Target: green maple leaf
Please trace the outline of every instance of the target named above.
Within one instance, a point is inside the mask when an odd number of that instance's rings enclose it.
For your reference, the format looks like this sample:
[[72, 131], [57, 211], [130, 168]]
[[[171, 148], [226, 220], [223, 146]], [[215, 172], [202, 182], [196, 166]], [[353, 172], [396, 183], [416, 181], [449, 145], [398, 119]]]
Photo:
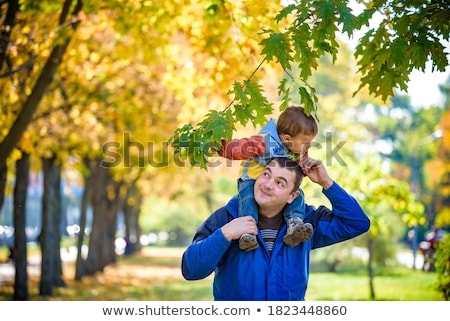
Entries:
[[205, 136], [209, 141], [212, 144], [220, 143], [223, 138], [230, 140], [232, 136], [232, 132], [234, 131], [235, 127], [234, 127], [231, 115], [231, 111], [220, 112], [211, 110], [203, 124], [205, 133]]
[[310, 93], [306, 87], [300, 86], [298, 90], [299, 90], [300, 100], [305, 109], [305, 111], [308, 115], [313, 114], [314, 114], [317, 109], [317, 103], [318, 99], [313, 88], [309, 87]]
[[290, 62], [293, 60], [290, 54], [291, 50], [288, 37], [282, 33], [271, 32], [268, 38], [262, 40], [260, 43], [264, 47], [261, 54], [266, 56], [267, 61], [272, 61], [275, 57], [284, 69], [290, 69]]
[[246, 92], [249, 97], [249, 104], [248, 108], [253, 111], [252, 116], [253, 114], [252, 122], [254, 126], [258, 125], [263, 125], [267, 120], [266, 116], [272, 112], [272, 105], [268, 101], [266, 97], [262, 93], [262, 86], [250, 81], [246, 83]]
[[392, 44], [391, 49], [391, 53], [390, 57], [392, 58], [392, 61], [395, 66], [400, 66], [406, 63], [407, 64], [409, 63], [408, 59], [405, 59], [405, 55], [409, 52], [407, 52], [408, 42], [406, 39], [396, 39]]
[[278, 23], [285, 18], [295, 10], [296, 10], [297, 6], [293, 4], [291, 4], [285, 7], [281, 10], [279, 12], [276, 16], [275, 19], [276, 22]]
[[244, 127], [252, 117], [251, 111], [245, 106], [244, 106], [241, 104], [236, 103], [234, 106], [234, 116], [237, 122], [241, 123]]
[[290, 92], [290, 88], [288, 85], [286, 89], [286, 84], [288, 80], [285, 78], [283, 78], [280, 82], [279, 86], [278, 87], [278, 94], [282, 100], [282, 102], [279, 107], [280, 112], [281, 111], [285, 110], [288, 106], [290, 100], [289, 97]]
[[[350, 9], [348, 8], [346, 4], [342, 3], [340, 3], [336, 6], [338, 6], [338, 11], [339, 13], [337, 21], [342, 24], [342, 32], [347, 33], [349, 37], [353, 35], [353, 31], [359, 28], [360, 27], [358, 27], [361, 23], [358, 18], [352, 14]], [[362, 19], [365, 19], [365, 15], [364, 18]]]
[[188, 147], [189, 143], [189, 134], [192, 130], [193, 128], [191, 124], [187, 124], [182, 127], [177, 129], [174, 133], [169, 139], [168, 143], [174, 147], [175, 149], [174, 153], [181, 153], [182, 149]]
[[234, 82], [233, 87], [233, 92], [235, 96], [235, 100], [242, 102], [243, 106], [244, 105], [248, 104], [248, 102], [246, 94], [242, 85], [238, 82]]

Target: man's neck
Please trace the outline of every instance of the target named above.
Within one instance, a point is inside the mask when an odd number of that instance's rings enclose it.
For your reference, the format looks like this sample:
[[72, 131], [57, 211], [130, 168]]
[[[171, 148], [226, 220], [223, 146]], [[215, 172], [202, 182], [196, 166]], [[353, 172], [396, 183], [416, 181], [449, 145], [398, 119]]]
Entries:
[[259, 214], [263, 216], [268, 218], [272, 218], [274, 217], [282, 212], [283, 208], [263, 208], [259, 207]]

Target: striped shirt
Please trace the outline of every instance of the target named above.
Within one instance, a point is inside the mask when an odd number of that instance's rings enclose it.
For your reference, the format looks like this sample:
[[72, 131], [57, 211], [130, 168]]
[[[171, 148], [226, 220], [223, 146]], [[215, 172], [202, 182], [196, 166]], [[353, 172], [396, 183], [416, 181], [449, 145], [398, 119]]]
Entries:
[[280, 228], [284, 222], [284, 218], [281, 211], [280, 213], [273, 217], [269, 218], [259, 215], [258, 222], [258, 227], [263, 238], [266, 244], [266, 246], [270, 255], [271, 253]]

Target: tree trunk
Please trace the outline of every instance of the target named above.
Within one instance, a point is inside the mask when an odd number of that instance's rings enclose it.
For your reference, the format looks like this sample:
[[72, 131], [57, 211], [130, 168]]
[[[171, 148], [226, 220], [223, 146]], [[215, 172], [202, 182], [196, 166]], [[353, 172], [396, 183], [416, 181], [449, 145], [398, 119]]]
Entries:
[[373, 238], [369, 236], [368, 245], [368, 250], [369, 254], [368, 265], [369, 283], [370, 289], [370, 296], [371, 300], [375, 300], [374, 280], [373, 265], [373, 254], [374, 244], [374, 240]]
[[7, 178], [7, 168], [6, 161], [0, 163], [0, 214], [4, 201], [5, 190]]
[[134, 252], [138, 252], [141, 250], [141, 246], [140, 239], [141, 233], [138, 221], [139, 217], [141, 197], [137, 188], [134, 184], [127, 189], [127, 195], [124, 201], [123, 211], [125, 216], [126, 240], [128, 241], [129, 247], [126, 251], [126, 254], [131, 254]]
[[121, 208], [123, 197], [121, 194], [121, 188], [123, 183], [114, 181], [113, 180], [109, 172], [108, 171], [110, 184], [109, 185], [114, 191], [107, 200], [106, 224], [105, 237], [105, 249], [103, 261], [108, 265], [117, 261], [115, 249], [115, 243], [117, 227], [117, 220], [119, 208]]
[[84, 163], [88, 171], [87, 175], [84, 179], [84, 188], [81, 202], [80, 219], [79, 225], [80, 227], [80, 231], [78, 236], [77, 247], [76, 269], [75, 274], [75, 280], [80, 281], [84, 275], [84, 269], [85, 261], [82, 255], [82, 251], [87, 222], [87, 210], [89, 206], [92, 195], [93, 178], [92, 169], [92, 160], [85, 158]]
[[64, 286], [65, 284], [62, 278], [62, 265], [60, 253], [60, 227], [59, 225], [61, 212], [60, 179], [61, 165], [56, 163], [56, 157], [51, 158], [42, 158], [44, 177], [44, 188], [42, 206], [42, 227], [39, 239], [41, 246], [42, 257], [40, 289], [40, 295], [47, 296], [53, 295], [53, 286]]
[[54, 254], [55, 273], [52, 281], [54, 286], [59, 287], [64, 287], [67, 285], [63, 279], [63, 274], [61, 254], [61, 238], [62, 224], [67, 225], [66, 219], [62, 220], [66, 212], [62, 206], [61, 179], [61, 174], [62, 164], [53, 162], [52, 173], [51, 177], [55, 180], [51, 182], [50, 188], [53, 188], [53, 193], [55, 201], [54, 204], [49, 204], [54, 206], [55, 224], [53, 228], [56, 236], [56, 242], [55, 246], [53, 250]]
[[102, 271], [106, 265], [103, 261], [105, 249], [105, 235], [106, 226], [105, 228], [107, 205], [107, 187], [109, 179], [108, 169], [100, 166], [101, 159], [97, 159], [96, 165], [93, 170], [92, 198], [93, 212], [93, 219], [89, 241], [89, 248], [85, 266], [85, 275], [93, 275], [97, 272]]
[[[15, 25], [16, 15], [19, 10], [19, 0], [8, 0], [8, 8], [4, 20], [3, 24], [0, 29], [1, 30], [0, 37], [0, 74], [4, 74], [2, 72], [8, 46], [10, 42], [10, 36], [14, 26]], [[4, 73], [9, 76], [9, 71], [8, 73]]]
[[15, 230], [14, 235], [14, 249], [15, 269], [14, 300], [29, 300], [27, 266], [27, 242], [25, 229], [26, 225], [26, 209], [27, 191], [29, 180], [29, 172], [30, 160], [29, 154], [22, 152], [22, 158], [16, 162], [16, 179], [14, 191], [14, 226]]

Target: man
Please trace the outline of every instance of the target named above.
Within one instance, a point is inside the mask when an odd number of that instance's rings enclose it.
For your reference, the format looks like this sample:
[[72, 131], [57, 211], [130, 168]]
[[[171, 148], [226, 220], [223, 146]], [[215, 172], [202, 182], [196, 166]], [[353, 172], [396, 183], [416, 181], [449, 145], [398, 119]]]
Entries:
[[[226, 206], [219, 209], [210, 216], [197, 231], [192, 244], [186, 249], [182, 259], [182, 273], [186, 280], [200, 280], [215, 272], [213, 290], [214, 300], [304, 300], [309, 278], [309, 258], [311, 250], [347, 240], [366, 232], [370, 226], [370, 221], [355, 199], [330, 178], [322, 163], [306, 156], [301, 162], [301, 170], [296, 162], [286, 158], [275, 158], [270, 161], [256, 181], [254, 188], [254, 195], [259, 211], [258, 226], [253, 218], [248, 216], [238, 217], [237, 199], [233, 198]], [[306, 204], [305, 209], [304, 222], [312, 224], [314, 231], [310, 239], [294, 247], [287, 246], [282, 242], [287, 230], [282, 214], [284, 206], [291, 203], [299, 194], [298, 190], [304, 174], [313, 182], [319, 184], [332, 204], [333, 210], [321, 206], [317, 209]], [[244, 253], [239, 248], [238, 241], [243, 232], [257, 235], [259, 246], [255, 251]]]

